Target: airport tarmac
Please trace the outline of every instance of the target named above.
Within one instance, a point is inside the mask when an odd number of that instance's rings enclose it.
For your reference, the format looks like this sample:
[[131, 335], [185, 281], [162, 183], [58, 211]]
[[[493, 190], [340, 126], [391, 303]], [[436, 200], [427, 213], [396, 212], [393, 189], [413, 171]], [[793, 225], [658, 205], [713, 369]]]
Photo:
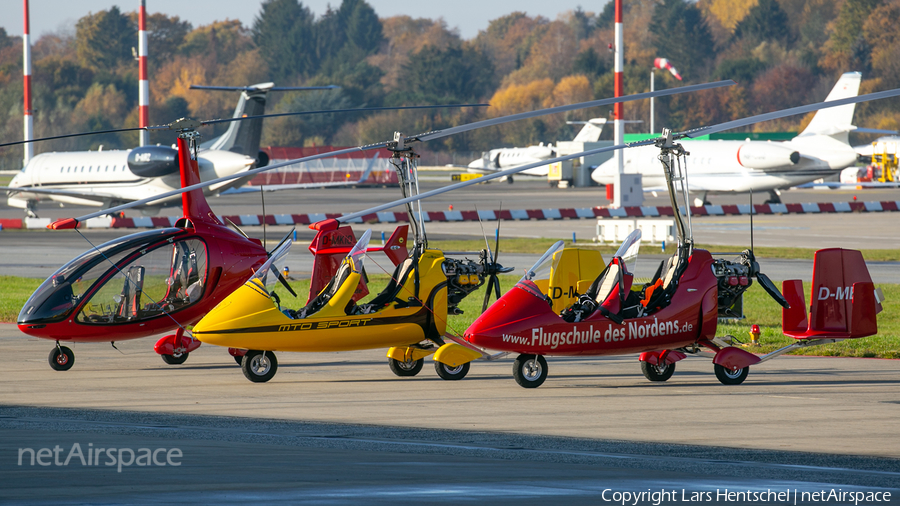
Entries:
[[[69, 372], [52, 372], [45, 359], [53, 343], [22, 336], [13, 325], [0, 325], [0, 385], [0, 502], [32, 504], [197, 503], [237, 504], [250, 499], [327, 504], [385, 503], [406, 498], [418, 503], [535, 503], [561, 497], [569, 504], [602, 504], [604, 490], [684, 489], [688, 491], [777, 489], [867, 491], [885, 488], [900, 498], [900, 446], [891, 435], [900, 411], [896, 361], [787, 356], [754, 368], [744, 385], [724, 386], [716, 380], [708, 359], [686, 359], [668, 383], [650, 383], [642, 377], [635, 357], [550, 359], [548, 381], [539, 389], [522, 389], [511, 379], [511, 360], [474, 364], [468, 377], [459, 382], [442, 382], [428, 365], [416, 378], [396, 378], [388, 369], [383, 350], [314, 354], [279, 354], [280, 370], [268, 384], [247, 382], [225, 349], [204, 345], [181, 366], [167, 366], [153, 353], [151, 339], [117, 342], [120, 352], [101, 344], [73, 345], [77, 360]], [[18, 448], [71, 447], [76, 442], [86, 448], [180, 448], [184, 467], [91, 467], [75, 462], [64, 468], [18, 465]]]

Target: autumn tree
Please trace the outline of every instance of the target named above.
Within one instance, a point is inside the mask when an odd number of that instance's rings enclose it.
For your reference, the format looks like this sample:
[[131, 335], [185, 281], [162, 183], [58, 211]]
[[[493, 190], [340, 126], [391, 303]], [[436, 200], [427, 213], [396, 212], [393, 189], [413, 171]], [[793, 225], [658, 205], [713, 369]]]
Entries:
[[92, 69], [110, 71], [114, 70], [119, 64], [132, 58], [131, 48], [137, 46], [137, 37], [127, 16], [121, 13], [118, 7], [114, 6], [107, 11], [101, 11], [96, 14], [90, 14], [80, 19], [76, 25], [76, 43], [78, 59], [81, 64]]

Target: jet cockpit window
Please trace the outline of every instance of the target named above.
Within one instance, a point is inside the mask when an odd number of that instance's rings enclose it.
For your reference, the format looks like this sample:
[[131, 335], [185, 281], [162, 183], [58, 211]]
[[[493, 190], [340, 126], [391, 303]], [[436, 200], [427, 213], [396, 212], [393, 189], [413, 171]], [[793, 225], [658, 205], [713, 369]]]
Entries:
[[144, 253], [123, 265], [112, 268], [116, 271], [91, 297], [78, 314], [79, 322], [101, 324], [127, 323], [139, 320], [153, 318], [180, 310], [197, 302], [204, 292], [207, 279], [207, 252], [205, 243], [199, 239], [194, 238], [169, 243]]

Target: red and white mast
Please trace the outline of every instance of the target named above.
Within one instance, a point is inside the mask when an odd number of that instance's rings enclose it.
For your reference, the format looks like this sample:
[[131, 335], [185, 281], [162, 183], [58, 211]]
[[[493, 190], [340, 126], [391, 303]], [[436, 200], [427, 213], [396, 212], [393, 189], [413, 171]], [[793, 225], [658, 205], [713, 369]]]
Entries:
[[[146, 0], [141, 0], [141, 4], [139, 12], [139, 47], [138, 51], [139, 69], [139, 127], [145, 127], [149, 126], [149, 113], [148, 109], [149, 101], [149, 90], [147, 68], [147, 45], [146, 22], [146, 8], [145, 4]], [[149, 132], [146, 130], [139, 131], [140, 146], [144, 146], [149, 144]]]
[[[31, 49], [29, 27], [29, 0], [23, 0], [24, 8], [23, 54], [24, 96], [24, 140], [27, 141], [34, 139], [31, 88]], [[34, 154], [33, 143], [24, 143], [24, 151], [23, 166], [28, 164]]]
[[[615, 0], [615, 48], [614, 79], [614, 97], [623, 97], [623, 73], [624, 61], [622, 0]], [[614, 155], [617, 172], [615, 177], [613, 207], [622, 207], [622, 175], [624, 171], [624, 159], [622, 150], [615, 150]], [[615, 103], [614, 108], [614, 145], [623, 145], [624, 131], [624, 116], [622, 103]]]

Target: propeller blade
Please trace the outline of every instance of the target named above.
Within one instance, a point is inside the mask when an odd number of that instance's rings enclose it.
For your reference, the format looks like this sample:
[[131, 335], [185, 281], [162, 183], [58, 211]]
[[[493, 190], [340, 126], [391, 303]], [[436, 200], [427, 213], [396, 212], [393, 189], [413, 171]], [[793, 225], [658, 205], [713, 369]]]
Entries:
[[490, 299], [492, 292], [492, 287], [494, 283], [494, 277], [492, 274], [489, 278], [487, 288], [486, 286], [485, 296], [483, 300], [482, 313], [484, 313], [490, 304]]
[[784, 308], [790, 308], [789, 304], [785, 298], [778, 289], [776, 285], [763, 273], [759, 272], [756, 277], [762, 287], [772, 298]]
[[287, 282], [287, 281], [283, 276], [277, 269], [274, 264], [270, 265], [270, 269], [276, 276], [279, 282], [295, 297], [297, 297], [297, 294], [295, 292]]
[[489, 245], [488, 241], [486, 237], [486, 233], [484, 228], [480, 213], [478, 211], [476, 205], [475, 209], [479, 224], [482, 232], [486, 247], [486, 249], [489, 255], [489, 261], [494, 264], [494, 256]]
[[493, 274], [491, 279], [494, 281], [495, 296], [498, 301], [502, 294], [501, 293], [499, 279], [496, 274]]
[[500, 202], [499, 208], [497, 216], [497, 227], [495, 233], [495, 256], [494, 261], [499, 263], [499, 234], [501, 218], [502, 210], [502, 202]]

